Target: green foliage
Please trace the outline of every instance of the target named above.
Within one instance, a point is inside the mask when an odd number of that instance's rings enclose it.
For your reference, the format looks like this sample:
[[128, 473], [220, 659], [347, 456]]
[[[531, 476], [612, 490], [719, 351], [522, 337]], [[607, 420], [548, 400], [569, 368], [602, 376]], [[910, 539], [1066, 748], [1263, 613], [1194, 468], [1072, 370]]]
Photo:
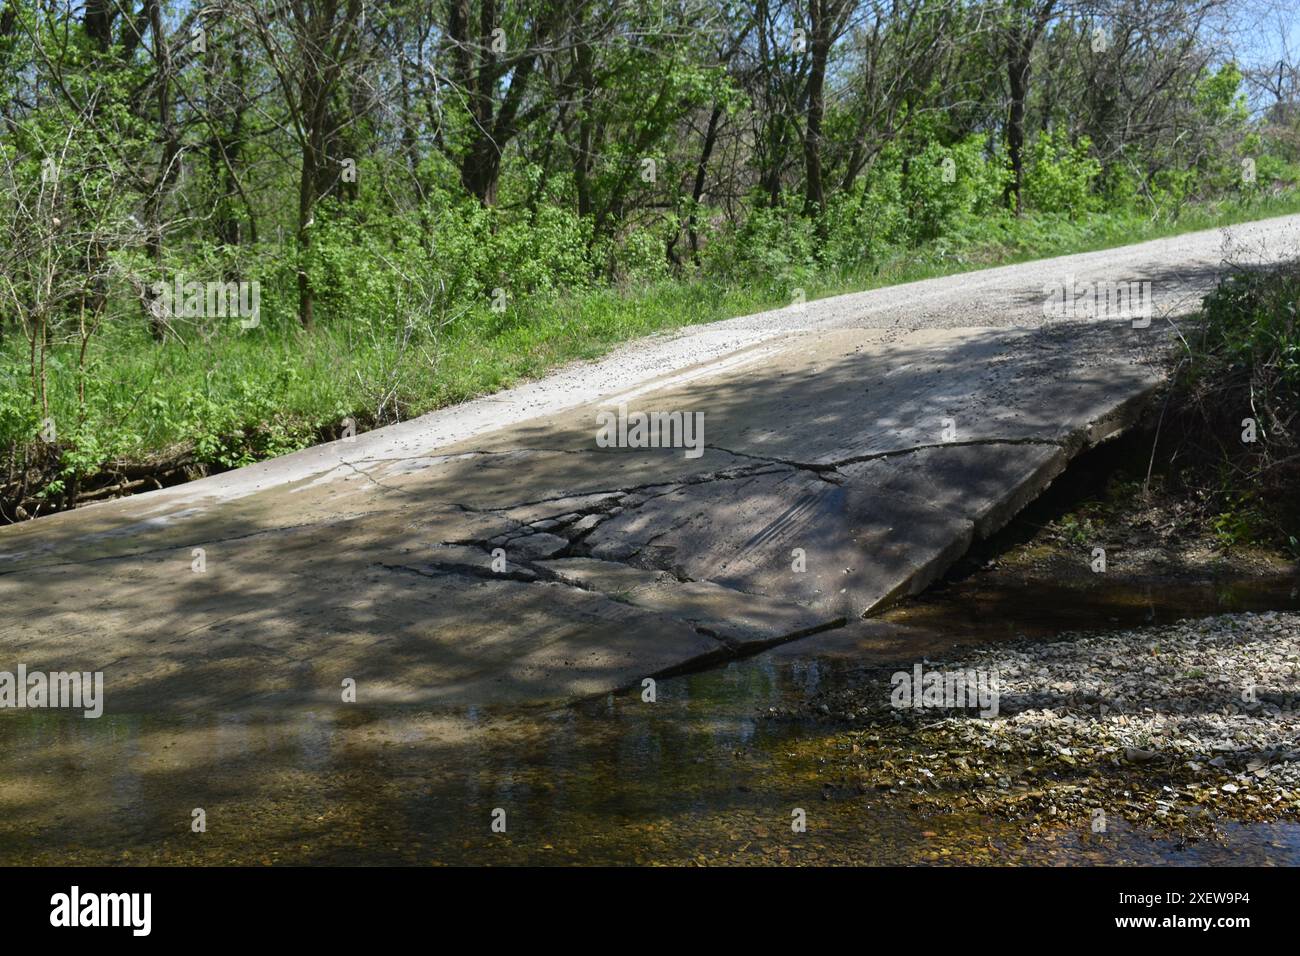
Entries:
[[1096, 208], [1098, 204], [1092, 193], [1093, 182], [1101, 175], [1101, 164], [1090, 155], [1091, 141], [1085, 136], [1072, 143], [1064, 129], [1057, 127], [1037, 137], [1030, 148], [1024, 187], [1025, 199], [1030, 207], [1044, 212], [1077, 218]]
[[[444, 194], [423, 209], [400, 215], [327, 203], [320, 207], [312, 231], [307, 264], [322, 316], [353, 324], [364, 323], [376, 329], [400, 327], [411, 319], [412, 298], [421, 299], [424, 309], [441, 314], [458, 314], [487, 301], [501, 287], [514, 299], [590, 289], [597, 271], [589, 250], [592, 243], [591, 223], [561, 208], [543, 207], [536, 217], [511, 217], [469, 202], [453, 203]], [[427, 248], [421, 241], [426, 225], [430, 233]]]
[[[1197, 453], [1188, 456], [1190, 468], [1198, 467], [1206, 474], [1207, 496], [1216, 509], [1211, 526], [1225, 546], [1270, 539], [1286, 548], [1300, 533], [1300, 468], [1295, 464], [1300, 452], [1300, 263], [1292, 262], [1276, 268], [1244, 270], [1225, 279], [1204, 301], [1199, 333], [1188, 337], [1190, 354], [1177, 383], [1183, 421], [1180, 427]], [[1245, 440], [1249, 422], [1254, 431], [1253, 440]]]
[[403, 274], [423, 258], [414, 224], [398, 217], [362, 218], [355, 211], [341, 208], [336, 204], [324, 204], [318, 209], [310, 240], [307, 267], [323, 318], [358, 323], [393, 322], [392, 307], [404, 282]]
[[39, 417], [28, 393], [27, 383], [22, 380], [22, 372], [15, 362], [0, 366], [0, 450], [12, 449], [25, 446], [32, 442], [37, 434]]
[[503, 287], [518, 295], [552, 294], [563, 291], [575, 291], [590, 287], [596, 270], [587, 255], [593, 237], [591, 220], [581, 219], [567, 209], [547, 206], [540, 209], [536, 217], [529, 220], [520, 219], [502, 226], [488, 241], [489, 263], [484, 283], [488, 288]]
[[1082, 548], [1095, 543], [1098, 537], [1098, 530], [1090, 518], [1081, 518], [1073, 514], [1069, 514], [1057, 521], [1057, 530], [1064, 541], [1073, 546]]
[[742, 223], [736, 226], [724, 225], [712, 238], [704, 250], [703, 258], [706, 274], [717, 279], [752, 283], [774, 296], [785, 296], [806, 281], [814, 272], [816, 261], [816, 221], [802, 214], [802, 199], [787, 194], [780, 205], [773, 207], [757, 203]]
[[280, 407], [281, 398], [291, 391], [297, 368], [286, 360], [272, 368], [268, 377], [252, 380], [236, 375], [210, 383], [207, 391], [186, 393], [176, 409], [155, 408], [156, 413], [174, 415], [179, 432], [194, 436], [194, 455], [198, 461], [224, 468], [236, 467], [305, 447], [315, 439], [315, 431], [308, 422], [285, 416]]
[[1268, 373], [1262, 384], [1281, 400], [1300, 398], [1300, 268], [1268, 272], [1246, 271], [1235, 274], [1220, 284], [1204, 301], [1204, 314], [1206, 319], [1203, 357], [1226, 362], [1233, 367]]
[[1220, 543], [1226, 547], [1238, 546], [1255, 542], [1261, 538], [1267, 522], [1249, 495], [1237, 495], [1232, 497], [1229, 507], [1211, 518], [1210, 526]]
[[907, 213], [907, 238], [913, 242], [931, 241], [951, 232], [973, 217], [985, 216], [995, 209], [1002, 191], [1004, 177], [997, 162], [990, 160], [985, 151], [985, 137], [974, 133], [963, 141], [948, 147], [930, 141], [912, 156], [902, 180], [901, 197]]
[[630, 231], [613, 249], [616, 275], [630, 283], [643, 284], [667, 280], [671, 276], [665, 241], [649, 229], [637, 228]]
[[896, 167], [886, 168], [882, 163], [869, 188], [864, 180], [850, 190], [830, 196], [823, 219], [826, 237], [822, 250], [822, 260], [825, 265], [842, 273], [864, 264], [874, 264], [886, 257], [890, 250], [905, 240], [908, 225], [904, 206], [900, 199], [901, 171]]

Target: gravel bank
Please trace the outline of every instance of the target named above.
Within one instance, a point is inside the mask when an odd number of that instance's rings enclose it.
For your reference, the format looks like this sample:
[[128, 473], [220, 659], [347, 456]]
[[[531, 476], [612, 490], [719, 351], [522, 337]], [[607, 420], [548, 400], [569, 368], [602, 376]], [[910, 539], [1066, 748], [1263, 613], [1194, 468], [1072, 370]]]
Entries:
[[1107, 816], [1118, 815], [1144, 827], [1211, 830], [1215, 821], [1300, 820], [1300, 614], [1271, 612], [1222, 616], [1164, 626], [1098, 634], [1065, 634], [1052, 643], [1025, 642], [981, 648], [953, 660], [921, 662], [925, 673], [973, 672], [996, 678], [999, 697], [996, 717], [983, 717], [973, 708], [891, 706], [891, 677], [902, 668], [864, 670], [847, 689], [815, 696], [797, 716], [846, 723], [853, 727], [836, 740], [836, 758], [844, 770], [839, 786], [912, 795], [913, 803], [942, 811], [978, 809], [1039, 824], [1048, 820], [1087, 825], [1103, 833]]

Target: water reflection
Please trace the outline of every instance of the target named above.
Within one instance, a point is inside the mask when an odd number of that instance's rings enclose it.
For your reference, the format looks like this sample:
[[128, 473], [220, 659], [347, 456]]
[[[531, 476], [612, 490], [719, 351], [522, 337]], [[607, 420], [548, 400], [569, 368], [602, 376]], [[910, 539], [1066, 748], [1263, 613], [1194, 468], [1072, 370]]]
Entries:
[[[0, 863], [735, 863], [899, 864], [1041, 862], [1300, 863], [1300, 825], [1223, 827], [1220, 839], [1185, 846], [1117, 824], [1105, 837], [1051, 827], [1036, 831], [968, 813], [922, 816], [901, 796], [834, 789], [831, 731], [818, 725], [763, 719], [767, 707], [784, 707], [847, 678], [866, 656], [893, 653], [931, 641], [1002, 639], [1035, 630], [1053, 604], [1050, 595], [1034, 604], [1000, 595], [955, 602], [935, 601], [900, 609], [886, 619], [710, 670], [659, 681], [656, 703], [643, 702], [640, 687], [566, 708], [531, 713], [482, 711], [436, 712], [352, 706], [203, 715], [106, 715], [98, 721], [38, 710], [0, 713]], [[1214, 588], [1200, 591], [1197, 605], [1175, 590], [1153, 590], [1139, 600], [1057, 601], [1054, 633], [1063, 614], [1077, 621], [1080, 603], [1091, 608], [1092, 624], [1120, 613], [1167, 619], [1172, 607], [1219, 609], [1224, 601], [1285, 607], [1285, 588]], [[806, 810], [808, 832], [791, 832], [792, 809]], [[192, 810], [206, 810], [207, 833], [191, 832]], [[492, 810], [506, 810], [507, 832], [490, 831]]]

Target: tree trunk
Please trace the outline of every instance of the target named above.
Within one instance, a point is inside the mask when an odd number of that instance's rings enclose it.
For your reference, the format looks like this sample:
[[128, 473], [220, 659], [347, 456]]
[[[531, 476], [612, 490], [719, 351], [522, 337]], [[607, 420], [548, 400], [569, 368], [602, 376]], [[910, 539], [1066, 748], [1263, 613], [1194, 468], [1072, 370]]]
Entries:
[[807, 87], [808, 101], [804, 142], [805, 174], [806, 183], [804, 215], [820, 215], [824, 210], [825, 202], [821, 156], [821, 139], [825, 105], [824, 91], [827, 66], [832, 38], [829, 12], [826, 8], [826, 0], [813, 0], [809, 8], [812, 20], [811, 64]]
[[[163, 238], [162, 205], [173, 178], [180, 147], [178, 132], [173, 120], [171, 93], [172, 59], [163, 25], [160, 0], [148, 0], [148, 16], [153, 39], [157, 79], [158, 122], [162, 144], [157, 172], [153, 187], [145, 203], [146, 253], [159, 271], [160, 281], [163, 262]], [[161, 341], [166, 335], [166, 321], [152, 308], [146, 308], [150, 332], [155, 341]]]
[[692, 259], [696, 266], [700, 266], [698, 226], [698, 207], [704, 192], [708, 165], [717, 139], [718, 129], [723, 110], [721, 103], [715, 103], [712, 109], [698, 163], [692, 193], [692, 204], [687, 224], [688, 239], [690, 244]]
[[298, 266], [297, 279], [299, 303], [298, 316], [302, 328], [310, 330], [314, 325], [314, 296], [307, 270], [307, 258], [310, 247], [310, 230], [313, 224], [314, 207], [318, 198], [316, 188], [318, 177], [316, 151], [309, 145], [303, 152], [300, 182], [297, 237], [297, 249]]
[[1013, 53], [1008, 59], [1008, 74], [1010, 94], [1010, 101], [1006, 136], [1011, 177], [1004, 193], [1004, 201], [1018, 216], [1021, 212], [1021, 196], [1024, 174], [1023, 150], [1025, 139], [1024, 125], [1025, 121], [1025, 107], [1030, 75], [1030, 59], [1024, 52], [1024, 43], [1014, 40]]

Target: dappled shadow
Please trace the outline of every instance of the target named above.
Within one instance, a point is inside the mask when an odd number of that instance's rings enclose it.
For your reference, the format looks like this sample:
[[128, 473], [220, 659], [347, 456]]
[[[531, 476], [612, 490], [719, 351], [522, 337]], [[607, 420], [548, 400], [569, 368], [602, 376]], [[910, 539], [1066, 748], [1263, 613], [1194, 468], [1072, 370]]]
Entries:
[[[1092, 426], [1150, 387], [1163, 340], [1158, 332], [1067, 322], [1037, 330], [832, 333], [768, 361], [628, 398], [630, 408], [704, 413], [706, 452], [596, 447], [593, 405], [430, 452], [348, 462], [320, 475], [243, 497], [154, 505], [147, 496], [0, 532], [0, 647], [30, 670], [104, 670], [106, 717], [97, 722], [60, 715], [0, 716], [0, 733], [25, 760], [39, 753], [45, 771], [4, 794], [12, 818], [40, 820], [45, 832], [101, 833], [104, 848], [128, 839], [188, 841], [189, 810], [207, 800], [241, 815], [241, 828], [282, 807], [294, 821], [265, 820], [266, 840], [252, 840], [247, 851], [345, 863], [348, 835], [374, 858], [420, 834], [446, 848], [461, 828], [485, 827], [493, 801], [506, 799], [518, 771], [492, 762], [473, 734], [441, 729], [440, 720], [473, 722], [482, 705], [523, 706], [596, 695], [734, 651], [678, 616], [645, 610], [609, 595], [546, 580], [494, 579], [491, 572], [432, 563], [433, 549], [455, 543], [489, 558], [498, 540], [513, 570], [537, 568], [514, 536], [556, 519], [569, 555], [628, 545], [618, 560], [821, 608], [843, 598], [855, 609], [921, 586], [1033, 496], [1076, 448], [1105, 434]], [[644, 786], [584, 782], [584, 802], [617, 801], [628, 820], [662, 817], [664, 781], [694, 758], [673, 732], [622, 739], [614, 726], [615, 765], [647, 767]], [[749, 801], [721, 780], [692, 780], [677, 809]], [[548, 752], [583, 755], [593, 723], [574, 724], [557, 715]], [[539, 801], [575, 799], [544, 786], [545, 762], [529, 786]], [[753, 725], [721, 717], [708, 733], [722, 740]], [[440, 709], [396, 732], [411, 707]], [[356, 680], [357, 705], [340, 702], [343, 680]], [[792, 568], [793, 549], [805, 552], [807, 570]], [[339, 733], [357, 755], [339, 754]]]
[[[518, 511], [522, 503], [619, 490], [628, 497], [601, 506], [597, 528], [573, 536], [573, 553], [624, 540], [634, 551], [618, 558], [784, 599], [813, 603], [844, 590], [856, 611], [933, 576], [1021, 505], [1020, 483], [1044, 479], [1047, 458], [1153, 381], [1159, 334], [1072, 322], [1040, 330], [820, 336], [784, 358], [636, 398], [633, 407], [704, 413], [707, 453], [693, 460], [680, 449], [596, 448], [593, 405], [556, 420], [526, 423], [429, 456], [349, 463], [329, 480], [317, 478], [239, 499], [186, 506], [179, 515], [151, 515], [147, 494], [114, 512], [87, 511], [83, 529], [75, 518], [0, 532], [0, 553], [26, 555], [0, 564], [0, 596], [7, 609], [0, 640], [30, 668], [106, 670], [110, 707], [189, 712], [271, 701], [334, 700], [345, 676], [394, 702], [530, 701], [595, 694], [720, 649], [686, 624], [562, 584], [493, 580], [453, 573], [409, 574], [398, 569], [426, 564], [430, 548], [448, 542], [477, 543], [486, 553], [495, 537], [574, 506], [568, 502]], [[792, 549], [805, 551], [808, 571], [792, 571]], [[204, 549], [205, 571], [193, 571], [195, 547]]]

